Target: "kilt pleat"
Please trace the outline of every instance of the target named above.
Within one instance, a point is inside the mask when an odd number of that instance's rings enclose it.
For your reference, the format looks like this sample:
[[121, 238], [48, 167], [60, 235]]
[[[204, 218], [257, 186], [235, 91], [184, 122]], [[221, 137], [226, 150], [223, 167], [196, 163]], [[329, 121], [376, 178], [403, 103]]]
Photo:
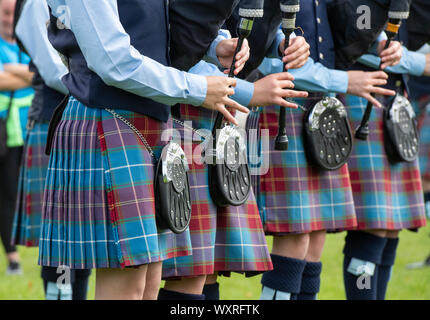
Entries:
[[44, 154], [49, 123], [34, 123], [33, 127], [28, 130], [24, 147], [23, 156], [20, 170], [16, 209], [15, 212], [12, 237], [12, 243], [19, 245], [24, 245], [29, 247], [38, 246], [40, 234], [40, 226], [43, 196], [46, 174], [49, 161], [49, 157]]
[[[261, 176], [261, 192], [257, 195], [260, 212], [265, 219], [265, 230], [268, 235], [281, 235], [289, 233], [307, 233], [320, 230], [337, 231], [352, 229], [356, 224], [352, 194], [347, 165], [335, 171], [322, 171], [310, 165], [305, 154], [303, 142], [303, 120], [304, 112], [300, 109], [286, 109], [287, 135], [289, 139], [289, 147], [287, 151], [278, 151], [274, 149], [274, 142], [278, 132], [279, 106], [271, 106], [260, 109], [260, 129], [269, 129], [269, 150], [263, 150], [263, 159], [268, 159], [270, 165], [267, 173]], [[305, 105], [311, 98], [305, 100], [299, 99], [294, 102]]]
[[[149, 153], [137, 136], [127, 125], [103, 109], [88, 108], [73, 98], [71, 98], [56, 131], [46, 179], [45, 203], [43, 215], [39, 248], [39, 264], [46, 266], [66, 265], [74, 269], [130, 267], [161, 261], [166, 259], [191, 253], [190, 240], [188, 231], [178, 236], [167, 230], [158, 230], [155, 221], [154, 193], [153, 189], [154, 163]], [[164, 124], [140, 114], [122, 110], [114, 110], [119, 114], [133, 124], [147, 140], [158, 156], [163, 144], [160, 139], [162, 130], [167, 129], [172, 123]]]
[[[187, 277], [217, 273], [226, 274], [233, 272], [257, 273], [271, 270], [272, 266], [256, 202], [252, 192], [246, 204], [236, 207], [231, 206], [224, 208], [218, 208], [211, 199], [208, 184], [208, 166], [203, 163], [201, 155], [203, 140], [189, 129], [180, 124], [174, 122], [174, 127], [182, 138], [195, 136], [194, 143], [188, 138], [181, 140], [187, 142], [183, 147], [189, 163], [190, 169], [188, 173], [190, 185], [190, 194], [192, 202], [192, 214], [190, 224], [190, 232], [193, 251], [192, 255], [167, 260], [163, 262], [163, 278]], [[216, 114], [212, 111], [187, 105], [181, 105], [181, 114], [182, 120], [188, 121], [188, 125], [196, 129], [204, 130], [210, 134]]]
[[419, 122], [420, 138], [420, 144], [419, 161], [420, 169], [422, 177], [426, 179], [430, 179], [430, 95], [423, 97], [419, 100], [411, 101], [418, 115]]
[[[367, 141], [356, 140], [354, 149], [348, 164], [353, 192], [355, 207], [359, 230], [372, 229], [396, 230], [417, 228], [426, 225], [421, 181], [418, 160], [411, 163], [401, 163], [393, 164], [389, 162], [384, 148], [383, 117], [383, 109], [374, 108], [369, 123], [370, 133]], [[368, 100], [350, 95], [342, 95], [341, 98], [347, 106], [353, 128], [357, 128], [361, 120]], [[381, 99], [382, 104], [387, 104], [386, 99]]]

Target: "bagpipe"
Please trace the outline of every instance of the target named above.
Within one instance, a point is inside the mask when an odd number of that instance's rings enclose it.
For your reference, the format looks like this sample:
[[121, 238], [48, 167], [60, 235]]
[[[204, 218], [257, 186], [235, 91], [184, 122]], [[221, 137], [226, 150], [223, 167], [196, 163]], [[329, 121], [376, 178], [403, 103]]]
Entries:
[[[248, 199], [251, 188], [251, 178], [247, 162], [247, 155], [246, 146], [240, 133], [235, 126], [227, 124], [223, 121], [223, 115], [218, 112], [212, 132], [214, 140], [215, 149], [213, 153], [213, 160], [209, 167], [209, 186], [211, 197], [217, 205], [223, 207], [231, 205], [236, 206], [242, 205]], [[241, 50], [244, 41], [251, 33], [253, 27], [254, 19], [263, 17], [263, 12], [264, 0], [244, 0], [240, 2], [238, 11], [240, 18], [237, 28], [238, 42], [229, 73], [229, 77], [234, 77], [234, 73], [237, 53]]]
[[[412, 162], [417, 158], [419, 151], [419, 136], [417, 128], [417, 122], [415, 113], [409, 101], [399, 91], [391, 101], [390, 104], [384, 112], [384, 124], [385, 146], [386, 152], [391, 162]], [[409, 0], [392, 0], [390, 6], [388, 14], [388, 21], [385, 31], [388, 38], [385, 47], [386, 50], [392, 41], [398, 33], [402, 20], [409, 18]], [[367, 140], [369, 133], [369, 122], [373, 107], [372, 103], [368, 102], [366, 109], [361, 122], [355, 133], [356, 138], [362, 140]]]
[[[311, 163], [323, 170], [336, 170], [345, 164], [352, 150], [352, 135], [347, 116], [346, 109], [338, 99], [329, 97], [314, 101], [305, 108], [301, 107], [304, 112], [304, 140], [307, 146], [306, 151], [307, 156]], [[254, 24], [253, 32], [248, 38], [251, 50], [251, 56], [240, 75], [249, 78], [262, 61], [273, 42], [280, 25], [285, 36], [287, 49], [290, 36], [296, 28], [296, 15], [300, 8], [300, 0], [266, 0], [264, 6], [264, 17]], [[288, 138], [286, 128], [286, 108], [280, 106], [278, 133], [275, 139], [275, 150], [284, 151], [288, 149]], [[234, 34], [233, 26], [238, 22], [238, 12], [237, 9], [226, 23], [231, 33]], [[285, 69], [285, 62], [282, 67]]]
[[345, 70], [355, 63], [360, 56], [368, 52], [370, 48], [389, 21], [389, 32], [392, 31], [397, 34], [396, 26], [400, 20], [408, 18], [410, 0], [331, 0], [327, 2], [328, 17], [333, 36], [335, 46], [336, 62], [336, 69]]
[[[346, 107], [337, 99], [333, 97], [325, 97], [320, 100], [318, 99], [310, 104], [307, 104], [307, 108], [301, 107], [304, 112], [303, 135], [305, 147], [305, 152], [309, 161], [318, 168], [324, 170], [336, 170], [343, 166], [347, 161], [352, 151], [353, 143], [351, 129], [347, 117]], [[296, 27], [295, 24], [296, 14], [300, 9], [299, 0], [282, 0], [280, 6], [282, 17], [282, 30], [285, 36], [287, 49], [289, 37]], [[280, 107], [278, 135], [275, 140], [275, 150], [283, 151], [288, 149], [288, 138], [286, 132], [286, 107]], [[285, 72], [285, 63], [283, 64]]]

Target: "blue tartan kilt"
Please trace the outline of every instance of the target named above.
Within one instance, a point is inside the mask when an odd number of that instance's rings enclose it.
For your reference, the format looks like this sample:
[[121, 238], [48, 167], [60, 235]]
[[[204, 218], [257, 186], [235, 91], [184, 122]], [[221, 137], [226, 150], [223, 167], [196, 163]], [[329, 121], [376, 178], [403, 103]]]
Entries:
[[[191, 254], [191, 246], [189, 230], [177, 236], [169, 230], [160, 230], [156, 227], [153, 183], [154, 177], [154, 160], [134, 131], [106, 110], [87, 107], [71, 97], [55, 133], [46, 179], [45, 205], [42, 212], [41, 238], [39, 245], [39, 265], [56, 267], [60, 265], [68, 266], [73, 269], [114, 268], [137, 266], [162, 261], [166, 259]], [[114, 110], [138, 129], [159, 157], [164, 142], [161, 141], [161, 132], [171, 127], [171, 121], [163, 123], [138, 113], [121, 110]]]

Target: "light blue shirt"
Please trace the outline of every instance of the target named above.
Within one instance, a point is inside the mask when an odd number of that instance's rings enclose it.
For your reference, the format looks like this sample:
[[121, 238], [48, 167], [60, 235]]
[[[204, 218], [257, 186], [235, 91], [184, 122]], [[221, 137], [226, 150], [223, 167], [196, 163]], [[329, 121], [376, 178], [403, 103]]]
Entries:
[[[426, 58], [424, 54], [410, 51], [405, 47], [403, 45], [403, 50], [402, 57], [399, 64], [393, 66], [387, 67], [384, 71], [392, 73], [404, 74], [408, 74], [416, 76], [422, 76], [425, 70]], [[370, 54], [365, 54], [358, 59], [358, 62], [375, 69], [379, 69], [380, 62], [381, 60], [378, 56]]]
[[[315, 62], [312, 58], [308, 58], [308, 60], [302, 68], [288, 70], [294, 77], [295, 89], [304, 90], [312, 92], [337, 93], [346, 93], [348, 86], [348, 76], [347, 72], [328, 68], [318, 62]], [[283, 71], [283, 62], [278, 59], [271, 59], [265, 58], [259, 68], [260, 72], [266, 75]]]
[[117, 0], [47, 0], [53, 14], [68, 28], [72, 30], [88, 65], [89, 69], [98, 74], [107, 85], [114, 86], [140, 96], [149, 98], [160, 103], [171, 105], [178, 103], [188, 103], [198, 106], [205, 101], [207, 89], [207, 81], [203, 76], [189, 73], [165, 66], [143, 55], [130, 44], [130, 38], [119, 20]]
[[46, 23], [49, 19], [49, 11], [45, 0], [27, 0], [23, 8], [15, 30], [18, 37], [31, 57], [34, 64], [37, 68], [46, 85], [62, 93], [67, 94], [68, 90], [61, 81], [62, 76], [69, 72], [62, 62], [57, 52], [52, 46], [48, 39]]

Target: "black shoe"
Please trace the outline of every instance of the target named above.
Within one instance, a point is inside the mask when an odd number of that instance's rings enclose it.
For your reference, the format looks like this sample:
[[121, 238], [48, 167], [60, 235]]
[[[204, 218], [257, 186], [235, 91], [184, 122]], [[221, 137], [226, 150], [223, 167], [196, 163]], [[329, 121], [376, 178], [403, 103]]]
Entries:
[[20, 263], [15, 261], [10, 261], [6, 271], [7, 276], [8, 275], [21, 275], [23, 274]]

